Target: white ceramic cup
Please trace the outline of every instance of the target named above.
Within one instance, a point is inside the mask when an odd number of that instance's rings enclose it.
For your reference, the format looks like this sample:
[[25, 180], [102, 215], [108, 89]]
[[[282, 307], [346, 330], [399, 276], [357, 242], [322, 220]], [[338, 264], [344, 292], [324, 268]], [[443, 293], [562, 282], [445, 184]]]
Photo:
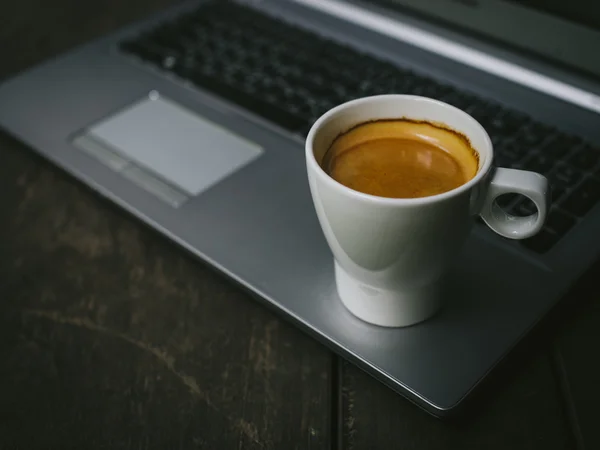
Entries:
[[[502, 236], [513, 239], [524, 239], [536, 234], [544, 224], [549, 203], [548, 181], [541, 174], [525, 171], [493, 167], [493, 148], [490, 138], [482, 126], [468, 114], [450, 105], [428, 98], [404, 95], [383, 95], [354, 100], [340, 105], [327, 112], [314, 123], [306, 139], [306, 160], [310, 188], [317, 215], [334, 257], [336, 284], [341, 301], [355, 315], [364, 321], [383, 326], [408, 326], [424, 320], [433, 315], [441, 305], [440, 278], [459, 251], [470, 231], [476, 215], [480, 215], [490, 228]], [[406, 118], [441, 123], [466, 136], [479, 155], [479, 168], [474, 178], [457, 188], [439, 195], [410, 199], [397, 199], [378, 197], [353, 190], [332, 179], [320, 166], [322, 158], [336, 137], [353, 127], [368, 120]], [[509, 193], [523, 194], [535, 203], [537, 212], [527, 217], [516, 217], [508, 214], [494, 202], [498, 196]]]

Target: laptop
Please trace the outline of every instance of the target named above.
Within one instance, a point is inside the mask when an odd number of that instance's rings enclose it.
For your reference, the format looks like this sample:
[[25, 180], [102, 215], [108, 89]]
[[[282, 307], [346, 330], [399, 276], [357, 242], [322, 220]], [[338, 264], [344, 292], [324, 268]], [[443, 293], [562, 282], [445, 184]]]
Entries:
[[[0, 84], [0, 128], [242, 286], [263, 303], [434, 416], [445, 417], [461, 410], [471, 395], [516, 346], [551, 311], [580, 275], [598, 258], [600, 251], [600, 60], [599, 8], [585, 1], [511, 0], [390, 0], [365, 1], [317, 0], [208, 0], [183, 3], [33, 67]], [[552, 209], [543, 232], [523, 242], [505, 240], [478, 224], [448, 274], [444, 309], [430, 320], [407, 328], [381, 328], [360, 321], [342, 306], [334, 285], [333, 260], [316, 217], [308, 186], [302, 141], [314, 120], [328, 109], [353, 98], [388, 93], [407, 93], [437, 98], [469, 112], [487, 129], [495, 145], [497, 165], [539, 171], [550, 179], [553, 196]], [[500, 198], [501, 207], [515, 215], [530, 214], [533, 206], [523, 197]]]

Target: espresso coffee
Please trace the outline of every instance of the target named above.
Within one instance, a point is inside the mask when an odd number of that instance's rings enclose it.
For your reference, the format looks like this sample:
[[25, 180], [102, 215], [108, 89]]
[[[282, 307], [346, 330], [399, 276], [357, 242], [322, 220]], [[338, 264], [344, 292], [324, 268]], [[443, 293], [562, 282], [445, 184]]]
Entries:
[[474, 177], [478, 169], [478, 154], [471, 146], [468, 139], [459, 133], [439, 125], [404, 119], [367, 122], [357, 126], [336, 138], [323, 158], [322, 167], [332, 178], [351, 189], [376, 196], [392, 198], [418, 198], [440, 194], [456, 188], [467, 182]]

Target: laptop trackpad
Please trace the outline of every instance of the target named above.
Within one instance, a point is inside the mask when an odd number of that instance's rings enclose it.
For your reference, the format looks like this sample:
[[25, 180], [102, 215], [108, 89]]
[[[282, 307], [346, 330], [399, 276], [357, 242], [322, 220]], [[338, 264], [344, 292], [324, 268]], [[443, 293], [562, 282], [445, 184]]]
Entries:
[[241, 137], [170, 100], [152, 93], [149, 97], [95, 124], [87, 130], [86, 137], [108, 148], [126, 161], [126, 165], [116, 170], [131, 171], [146, 171], [148, 176], [156, 178], [183, 191], [191, 196], [195, 196], [255, 159], [263, 153], [262, 147]]

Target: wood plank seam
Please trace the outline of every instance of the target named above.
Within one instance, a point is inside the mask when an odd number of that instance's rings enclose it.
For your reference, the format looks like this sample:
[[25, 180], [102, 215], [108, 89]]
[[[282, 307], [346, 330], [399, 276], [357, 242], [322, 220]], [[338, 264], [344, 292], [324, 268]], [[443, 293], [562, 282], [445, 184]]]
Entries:
[[565, 369], [564, 360], [560, 351], [554, 343], [552, 350], [552, 366], [560, 392], [560, 397], [565, 411], [570, 432], [578, 450], [585, 450], [585, 445], [582, 432], [579, 423], [578, 415], [574, 403], [569, 383]]

